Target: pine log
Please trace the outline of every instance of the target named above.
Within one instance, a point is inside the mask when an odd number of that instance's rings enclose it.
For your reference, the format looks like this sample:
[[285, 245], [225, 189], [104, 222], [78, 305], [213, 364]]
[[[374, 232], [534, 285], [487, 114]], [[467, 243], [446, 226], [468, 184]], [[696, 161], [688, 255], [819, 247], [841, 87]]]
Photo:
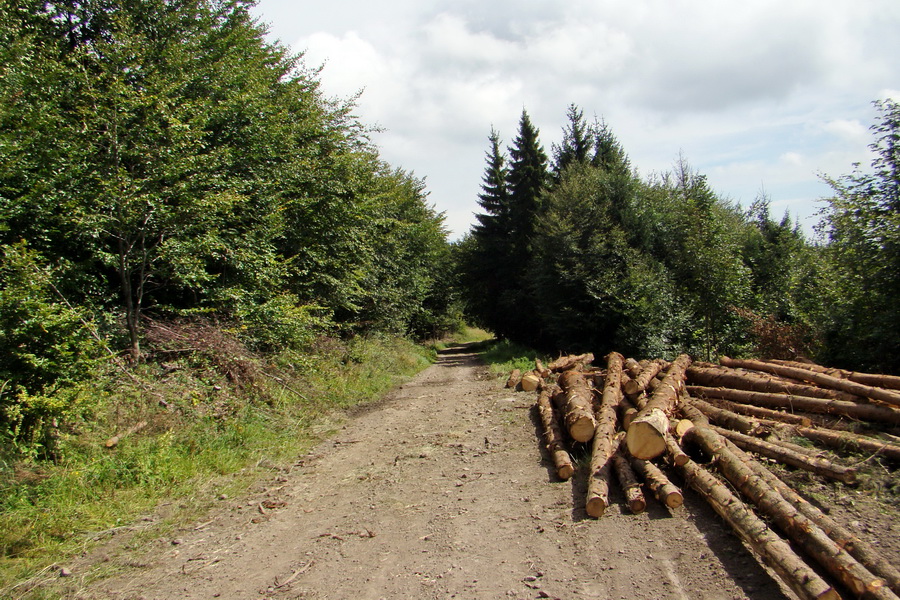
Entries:
[[840, 378], [845, 379], [868, 386], [885, 388], [889, 389], [900, 390], [900, 376], [857, 372], [842, 369], [825, 367], [817, 364], [797, 361], [775, 360], [769, 360], [768, 362], [785, 366], [790, 366], [802, 368]]
[[615, 442], [617, 415], [617, 409], [622, 397], [621, 380], [624, 359], [620, 353], [612, 352], [607, 357], [607, 374], [603, 390], [600, 408], [596, 415], [597, 424], [594, 433], [587, 493], [586, 510], [589, 515], [596, 518], [601, 517], [609, 505], [609, 487], [612, 470], [612, 458], [618, 446]]
[[596, 424], [592, 403], [592, 394], [589, 386], [583, 374], [576, 370], [571, 369], [564, 372], [559, 378], [559, 384], [564, 394], [564, 401], [565, 405], [564, 420], [565, 426], [570, 436], [577, 442], [589, 442], [594, 435]]
[[622, 430], [626, 430], [637, 413], [638, 410], [627, 398], [623, 397], [620, 402], [619, 407], [621, 426]]
[[766, 419], [772, 421], [778, 421], [786, 424], [810, 427], [813, 423], [811, 419], [807, 416], [769, 409], [746, 404], [737, 403], [721, 399], [709, 399], [712, 404], [719, 407], [733, 412], [750, 416], [760, 419]]
[[539, 394], [537, 404], [542, 426], [544, 444], [554, 463], [558, 477], [563, 480], [568, 480], [574, 473], [574, 468], [570, 456], [565, 448], [563, 435], [553, 409], [551, 398], [554, 392], [553, 387], [544, 387]]
[[641, 371], [643, 367], [639, 362], [632, 358], [628, 358], [624, 360], [623, 369], [628, 376], [633, 378], [637, 376]]
[[738, 432], [749, 435], [758, 435], [764, 432], [764, 428], [756, 421], [726, 409], [718, 407], [699, 399], [693, 399], [692, 404], [709, 418], [713, 422], [719, 425]]
[[695, 396], [706, 398], [717, 398], [771, 408], [784, 408], [791, 411], [796, 410], [813, 413], [828, 414], [885, 424], [900, 425], [900, 410], [885, 406], [799, 396], [720, 388], [687, 386], [689, 393]]
[[730, 449], [759, 477], [779, 493], [786, 500], [792, 504], [802, 513], [819, 527], [842, 548], [873, 573], [883, 578], [894, 593], [900, 593], [900, 570], [883, 557], [873, 546], [861, 539], [809, 502], [767, 468], [738, 447], [729, 444]]
[[647, 485], [661, 503], [672, 509], [680, 507], [683, 503], [683, 495], [680, 489], [672, 483], [668, 478], [658, 467], [648, 460], [639, 459], [632, 456], [630, 463], [632, 467], [644, 480]]
[[852, 449], [887, 458], [896, 461], [900, 461], [900, 445], [895, 444], [850, 432], [840, 431], [824, 428], [815, 428], [799, 426], [788, 427], [795, 434], [828, 447], [839, 449]]
[[542, 380], [539, 374], [534, 371], [529, 372], [524, 374], [519, 384], [520, 388], [524, 391], [529, 392], [537, 390]]
[[710, 428], [733, 443], [741, 449], [759, 454], [816, 474], [825, 477], [838, 480], [851, 485], [856, 482], [857, 469], [838, 464], [821, 456], [812, 455], [809, 450], [800, 446], [786, 442], [770, 442], [719, 427], [711, 426]]
[[858, 396], [837, 390], [829, 389], [793, 382], [775, 379], [768, 375], [703, 363], [709, 366], [700, 366], [692, 365], [687, 372], [689, 384], [707, 387], [736, 389], [768, 393], [785, 394], [818, 398], [839, 400], [849, 402], [858, 402], [862, 399]]
[[519, 384], [522, 378], [522, 374], [520, 369], [514, 369], [510, 374], [505, 385], [506, 388], [516, 388]]
[[638, 514], [644, 511], [646, 507], [646, 502], [641, 488], [641, 484], [638, 480], [627, 458], [624, 456], [621, 447], [614, 455], [612, 459], [617, 478], [625, 494], [630, 509], [633, 514]]
[[645, 390], [650, 383], [662, 369], [662, 363], [659, 361], [653, 361], [640, 371], [639, 375], [627, 381], [624, 385], [625, 393], [629, 395], [635, 395]]
[[866, 398], [875, 399], [900, 408], [900, 392], [865, 385], [851, 381], [812, 371], [803, 368], [778, 365], [761, 361], [743, 360], [735, 360], [724, 356], [720, 358], [720, 363], [726, 366], [747, 368], [812, 382], [823, 387], [840, 390]]
[[839, 600], [839, 594], [826, 582], [793, 551], [789, 543], [781, 538], [743, 502], [737, 497], [716, 477], [691, 460], [678, 467], [687, 484], [700, 494], [707, 502], [755, 552], [765, 564], [774, 570], [782, 581], [802, 600]]
[[684, 452], [673, 435], [671, 433], [667, 433], [666, 438], [666, 453], [669, 463], [675, 466], [680, 466], [684, 464], [689, 460], [689, 456]]
[[590, 363], [594, 360], [594, 355], [590, 353], [579, 355], [571, 355], [558, 358], [547, 367], [553, 372], [559, 373], [576, 368], [580, 370]]
[[634, 419], [627, 430], [626, 441], [629, 453], [636, 458], [647, 460], [660, 456], [666, 449], [665, 436], [669, 428], [668, 413], [673, 412], [679, 393], [684, 388], [684, 374], [692, 359], [684, 353], [675, 360], [667, 371], [663, 380], [656, 388], [646, 405]]
[[536, 358], [535, 361], [535, 371], [539, 374], [542, 379], [547, 379], [551, 374], [551, 370], [545, 367], [540, 359]]
[[884, 580], [874, 575], [837, 544], [819, 527], [744, 464], [728, 447], [725, 439], [710, 428], [699, 426], [689, 430], [686, 438], [700, 446], [707, 453], [715, 458], [716, 466], [730, 482], [744, 494], [762, 511], [770, 517], [777, 526], [823, 567], [846, 586], [858, 597], [896, 600], [897, 596], [885, 584]]

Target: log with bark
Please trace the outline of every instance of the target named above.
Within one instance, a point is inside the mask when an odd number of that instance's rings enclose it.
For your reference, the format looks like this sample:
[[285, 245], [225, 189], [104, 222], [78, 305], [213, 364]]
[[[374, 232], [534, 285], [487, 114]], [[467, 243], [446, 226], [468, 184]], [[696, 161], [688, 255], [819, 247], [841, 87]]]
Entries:
[[632, 456], [630, 462], [632, 467], [644, 480], [648, 487], [654, 494], [660, 502], [673, 509], [680, 507], [683, 503], [683, 495], [680, 489], [672, 483], [668, 478], [658, 467], [648, 460], [640, 459]]
[[522, 378], [522, 374], [520, 369], [513, 369], [509, 376], [505, 385], [506, 388], [516, 388], [519, 384]]
[[864, 385], [889, 389], [900, 390], [900, 376], [857, 372], [842, 369], [825, 367], [814, 363], [794, 361], [776, 360], [769, 360], [771, 363], [802, 368], [848, 380]]
[[633, 514], [638, 514], [644, 511], [646, 507], [646, 501], [642, 492], [641, 485], [621, 447], [622, 436], [617, 440], [620, 444], [612, 459], [617, 478], [625, 494], [629, 508]]
[[710, 428], [732, 442], [741, 449], [765, 456], [804, 470], [812, 472], [821, 476], [851, 484], [856, 482], [857, 468], [844, 466], [818, 455], [801, 446], [782, 441], [772, 442], [749, 436], [723, 428], [712, 426]]
[[705, 387], [724, 388], [779, 394], [784, 394], [845, 401], [850, 402], [859, 402], [861, 398], [853, 394], [831, 389], [821, 388], [815, 386], [775, 379], [762, 373], [724, 367], [705, 363], [704, 366], [691, 365], [687, 372], [689, 385], [697, 385]]
[[669, 367], [663, 380], [656, 388], [646, 405], [633, 420], [627, 430], [626, 441], [629, 453], [636, 458], [647, 460], [652, 459], [664, 453], [666, 449], [665, 437], [669, 427], [668, 414], [673, 411], [680, 391], [683, 389], [685, 372], [691, 361], [689, 355], [680, 355]]
[[148, 425], [147, 421], [141, 421], [126, 429], [126, 430], [109, 438], [105, 443], [105, 448], [113, 448], [118, 445], [121, 440], [128, 436], [140, 431]]
[[535, 360], [535, 367], [534, 371], [538, 373], [542, 379], [546, 379], [546, 378], [550, 377], [551, 373], [550, 369], [544, 366], [543, 362], [537, 358]]
[[542, 426], [544, 445], [553, 461], [558, 477], [563, 480], [568, 480], [574, 473], [574, 468], [570, 456], [565, 448], [564, 438], [552, 406], [551, 397], [557, 390], [550, 386], [545, 386], [541, 391], [538, 397], [537, 404]]
[[715, 388], [694, 386], [688, 386], [687, 390], [691, 395], [703, 398], [718, 398], [735, 402], [773, 408], [783, 408], [791, 411], [795, 410], [812, 413], [825, 414], [848, 417], [854, 419], [886, 424], [900, 425], [900, 411], [891, 407], [878, 405], [792, 395], [759, 392], [733, 389], [719, 387]]
[[601, 404], [596, 416], [597, 424], [594, 433], [587, 494], [586, 510], [589, 515], [596, 518], [601, 517], [609, 505], [609, 488], [612, 470], [612, 458], [618, 446], [615, 440], [618, 407], [622, 398], [621, 381], [624, 360], [621, 354], [612, 351], [607, 357], [607, 373], [602, 395]]
[[680, 466], [684, 464], [689, 460], [689, 456], [685, 453], [675, 438], [671, 433], [667, 433], [666, 438], [666, 455], [669, 463], [676, 466]]
[[728, 447], [759, 477], [779, 493], [786, 500], [792, 504], [802, 513], [810, 519], [841, 547], [848, 551], [854, 558], [873, 573], [883, 578], [894, 593], [900, 593], [900, 570], [883, 557], [874, 547], [859, 538], [848, 529], [840, 524], [809, 502], [767, 468], [738, 447], [729, 444]]
[[592, 405], [592, 393], [587, 381], [582, 373], [573, 369], [562, 372], [559, 378], [558, 383], [564, 394], [563, 401], [565, 406], [564, 419], [565, 426], [572, 439], [579, 442], [587, 442], [591, 440], [594, 434], [596, 422]]
[[850, 449], [870, 453], [874, 456], [882, 456], [894, 461], [900, 461], [900, 445], [877, 439], [844, 431], [840, 431], [824, 428], [816, 428], [787, 425], [786, 430], [798, 436], [803, 437], [827, 447], [838, 449]]
[[694, 398], [691, 403], [708, 417], [712, 422], [724, 427], [749, 435], [761, 435], [764, 431], [764, 427], [755, 420], [726, 409], [715, 406], [698, 398]]
[[780, 537], [742, 501], [737, 497], [716, 477], [691, 460], [678, 467], [687, 484], [701, 495], [707, 502], [753, 550], [779, 577], [797, 596], [804, 600], [839, 600], [839, 594], [795, 553], [788, 542]]
[[520, 389], [524, 391], [529, 392], [537, 390], [541, 383], [542, 379], [539, 373], [535, 371], [531, 371], [524, 374], [519, 384]]
[[590, 353], [579, 355], [571, 355], [559, 358], [552, 362], [548, 367], [550, 371], [559, 373], [573, 369], [577, 369], [581, 370], [587, 365], [591, 363], [594, 359], [594, 355]]
[[762, 361], [744, 360], [737, 360], [722, 356], [719, 362], [725, 366], [747, 368], [812, 382], [822, 387], [839, 390], [862, 397], [874, 399], [900, 408], [900, 392], [885, 389], [866, 385], [820, 373], [799, 367], [794, 367], [779, 365]]
[[649, 384], [661, 370], [663, 365], [661, 361], [652, 361], [644, 368], [640, 372], [637, 376], [626, 381], [623, 387], [626, 394], [630, 396], [638, 394], [646, 389]]
[[716, 466], [729, 481], [745, 495], [762, 511], [770, 517], [775, 524], [807, 553], [858, 597], [885, 600], [894, 600], [898, 597], [885, 585], [885, 581], [868, 570], [835, 542], [825, 532], [755, 473], [729, 448], [725, 439], [710, 427], [696, 426], [685, 435], [686, 439], [698, 445], [709, 455], [714, 457]]
[[736, 413], [770, 421], [776, 421], [791, 425], [797, 425], [805, 427], [810, 427], [813, 423], [812, 419], [808, 416], [780, 411], [752, 405], [738, 403], [725, 400], [708, 398], [711, 404]]

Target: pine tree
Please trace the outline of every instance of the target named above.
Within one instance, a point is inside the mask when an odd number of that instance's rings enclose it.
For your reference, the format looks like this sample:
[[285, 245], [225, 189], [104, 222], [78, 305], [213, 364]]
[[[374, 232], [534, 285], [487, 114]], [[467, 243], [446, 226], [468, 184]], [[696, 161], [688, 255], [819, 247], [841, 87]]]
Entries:
[[555, 181], [559, 181], [566, 168], [575, 163], [585, 162], [589, 160], [592, 144], [593, 129], [584, 120], [583, 112], [574, 104], [570, 104], [567, 110], [568, 123], [563, 130], [563, 139], [560, 145], [553, 145], [554, 160], [552, 168]]
[[524, 264], [529, 259], [532, 238], [535, 232], [535, 220], [541, 212], [543, 198], [548, 182], [548, 160], [545, 152], [539, 141], [539, 131], [531, 122], [527, 112], [523, 110], [519, 124], [519, 132], [509, 151], [511, 160], [508, 178], [510, 205], [511, 231], [513, 252]]

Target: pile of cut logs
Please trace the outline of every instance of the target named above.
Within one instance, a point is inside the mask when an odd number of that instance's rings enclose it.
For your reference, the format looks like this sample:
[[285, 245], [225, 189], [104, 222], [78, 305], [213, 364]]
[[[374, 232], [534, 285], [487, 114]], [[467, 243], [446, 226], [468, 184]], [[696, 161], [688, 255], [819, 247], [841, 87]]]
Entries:
[[[847, 372], [803, 362], [733, 360], [723, 356], [719, 364], [695, 363], [685, 354], [672, 361], [634, 361], [614, 352], [607, 355], [605, 369], [592, 366], [593, 354], [562, 357], [545, 367], [539, 360], [531, 373], [512, 372], [506, 386], [536, 393], [544, 444], [561, 479], [569, 479], [575, 472], [569, 451], [575, 441], [592, 450], [585, 508], [591, 517], [600, 518], [608, 506], [614, 472], [632, 512], [642, 512], [646, 506], [641, 480], [666, 507], [676, 508], [683, 503], [683, 495], [654, 460], [661, 459], [680, 474], [801, 599], [839, 598], [838, 592], [805, 561], [812, 558], [856, 597], [899, 600], [900, 568], [881, 557], [875, 549], [806, 500], [759, 461], [757, 455], [850, 484], [856, 482], [857, 469], [829, 458], [811, 447], [792, 443], [783, 438], [806, 438], [810, 443], [856, 453], [856, 462], [875, 455], [889, 463], [900, 463], [900, 443], [895, 426], [900, 426], [900, 377]], [[861, 430], [868, 424], [875, 436], [851, 432], [850, 424]], [[791, 542], [801, 549], [806, 559], [794, 552]]]

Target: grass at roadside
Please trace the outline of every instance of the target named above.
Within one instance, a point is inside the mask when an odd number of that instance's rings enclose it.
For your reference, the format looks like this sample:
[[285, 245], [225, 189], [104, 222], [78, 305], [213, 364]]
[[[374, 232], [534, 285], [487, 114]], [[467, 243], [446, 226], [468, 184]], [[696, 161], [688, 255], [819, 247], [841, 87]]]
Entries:
[[[0, 456], [0, 598], [50, 598], [34, 584], [56, 579], [67, 560], [120, 527], [130, 527], [165, 501], [172, 507], [164, 520], [151, 519], [156, 531], [195, 519], [212, 506], [220, 495], [238, 496], [275, 466], [288, 463], [338, 427], [343, 409], [373, 400], [431, 363], [433, 352], [422, 346], [396, 338], [362, 338], [347, 342], [325, 338], [307, 353], [288, 353], [266, 359], [247, 355], [239, 357], [239, 365], [232, 354], [224, 368], [209, 357], [190, 357], [144, 365], [129, 379], [111, 374], [81, 390], [98, 408], [90, 418], [60, 428], [59, 460], [52, 464]], [[108, 449], [105, 441], [139, 423], [146, 424]]]
[[500, 340], [490, 345], [481, 355], [482, 359], [489, 365], [492, 374], [498, 377], [508, 375], [513, 369], [520, 369], [523, 373], [535, 369], [535, 359], [539, 358], [547, 363], [546, 357], [533, 350], [505, 340]]

